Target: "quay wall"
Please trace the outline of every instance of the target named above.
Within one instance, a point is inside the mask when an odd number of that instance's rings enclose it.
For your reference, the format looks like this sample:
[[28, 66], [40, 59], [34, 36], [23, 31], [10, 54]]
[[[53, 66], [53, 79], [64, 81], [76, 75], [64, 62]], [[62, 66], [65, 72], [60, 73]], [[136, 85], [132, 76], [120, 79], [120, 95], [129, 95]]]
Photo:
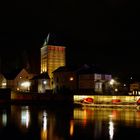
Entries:
[[22, 92], [12, 92], [11, 95], [11, 102], [14, 103], [25, 103], [23, 102], [27, 103], [25, 102], [30, 103], [28, 102], [33, 103], [49, 103], [54, 104], [54, 105], [59, 103], [62, 104], [60, 103], [65, 103], [66, 105], [66, 103], [70, 104], [73, 103], [73, 96], [67, 96], [60, 94], [44, 93], [35, 93], [27, 92], [29, 93], [25, 92], [26, 93]]
[[67, 103], [66, 102], [70, 103], [82, 101], [84, 99], [88, 97], [93, 98], [95, 104], [96, 103], [107, 104], [112, 102], [113, 99], [115, 99], [119, 100], [123, 103], [136, 103], [140, 97], [140, 96], [126, 95], [77, 95], [57, 94], [53, 94], [52, 91], [51, 91], [47, 93], [41, 93], [23, 92], [15, 92], [11, 91], [8, 89], [4, 90], [2, 89], [0, 93], [0, 102], [6, 101], [11, 102], [20, 102], [27, 101], [34, 102], [32, 101], [41, 102], [50, 102], [52, 103], [63, 102]]

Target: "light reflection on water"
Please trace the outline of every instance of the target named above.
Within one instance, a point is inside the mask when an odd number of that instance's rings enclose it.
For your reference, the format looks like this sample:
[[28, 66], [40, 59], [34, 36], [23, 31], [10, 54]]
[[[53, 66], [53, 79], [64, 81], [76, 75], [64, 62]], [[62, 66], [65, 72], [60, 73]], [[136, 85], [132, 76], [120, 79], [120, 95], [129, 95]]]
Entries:
[[133, 109], [119, 109], [103, 108], [84, 108], [80, 109], [75, 109], [74, 112], [74, 118], [79, 120], [79, 119], [83, 120], [83, 124], [84, 126], [87, 119], [90, 120], [107, 120], [111, 118], [114, 121], [124, 121], [122, 122], [126, 124], [124, 125], [136, 125], [136, 127], [140, 127], [140, 111]]
[[[93, 139], [108, 139], [112, 140], [117, 138], [114, 138], [114, 135], [118, 137], [119, 137], [119, 135], [121, 127], [125, 128], [124, 129], [122, 130], [126, 131], [125, 129], [131, 128], [135, 129], [139, 129], [140, 132], [140, 111], [133, 109], [120, 109], [102, 108], [80, 108], [82, 109], [76, 108], [78, 109], [74, 109], [74, 120], [75, 126], [73, 127], [77, 127], [82, 133], [84, 133], [86, 134], [81, 136], [84, 137], [89, 136], [86, 138]], [[131, 134], [136, 133], [132, 131]], [[91, 131], [92, 129], [92, 131], [90, 134], [89, 132]], [[87, 130], [88, 132], [86, 132]]]
[[24, 107], [22, 107], [21, 110], [21, 125], [26, 127], [27, 129], [29, 127], [30, 119], [30, 114], [28, 106]]
[[110, 140], [114, 139], [113, 138], [114, 132], [114, 124], [112, 120], [110, 120], [109, 123], [109, 134]]
[[0, 129], [2, 127], [6, 127], [7, 123], [8, 119], [7, 121], [8, 117], [7, 119], [8, 114], [7, 114], [6, 110], [2, 110], [2, 112], [0, 112]]
[[[18, 106], [14, 105], [7, 109], [3, 108], [0, 111], [0, 137], [7, 133], [8, 134], [12, 130], [13, 134], [11, 138], [15, 139], [18, 135], [18, 139], [23, 139], [30, 140], [28, 139], [41, 140], [74, 140], [78, 139], [83, 140], [94, 139], [94, 140], [98, 139], [99, 140], [103, 139], [108, 140], [122, 139], [122, 133], [125, 132], [127, 133], [127, 136], [131, 138], [135, 135], [135, 139], [138, 135], [140, 138], [140, 133], [136, 133], [140, 130], [140, 111], [133, 109], [122, 109], [100, 108], [82, 108], [66, 109], [60, 108], [54, 109], [46, 107], [28, 106]], [[126, 132], [132, 130], [130, 134]]]

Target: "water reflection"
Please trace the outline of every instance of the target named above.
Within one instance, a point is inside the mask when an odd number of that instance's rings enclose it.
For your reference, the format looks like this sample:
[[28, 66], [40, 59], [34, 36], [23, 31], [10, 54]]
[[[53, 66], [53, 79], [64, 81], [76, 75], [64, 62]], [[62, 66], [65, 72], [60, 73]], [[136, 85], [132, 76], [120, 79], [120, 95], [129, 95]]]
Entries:
[[0, 127], [6, 127], [8, 119], [7, 116], [8, 115], [6, 110], [2, 110], [4, 111], [0, 112]]
[[43, 130], [46, 131], [47, 129], [47, 114], [45, 110], [43, 113]]
[[7, 124], [7, 113], [5, 112], [3, 112], [2, 116], [2, 120], [3, 126], [6, 126]]
[[74, 120], [70, 120], [70, 136], [73, 136], [74, 132]]
[[0, 110], [0, 137], [12, 131], [13, 134], [11, 138], [15, 139], [15, 137], [22, 140], [22, 139], [31, 140], [29, 139], [40, 140], [69, 140], [67, 139], [73, 140], [77, 139], [84, 140], [91, 140], [96, 139], [100, 140], [102, 139], [107, 140], [120, 139], [122, 138], [121, 134], [127, 131], [125, 130], [132, 132], [127, 134], [129, 138], [130, 137], [135, 135], [140, 137], [139, 131], [140, 129], [140, 111], [133, 109], [122, 109], [100, 108], [80, 108], [68, 109], [58, 108], [54, 109], [43, 106], [44, 107], [38, 106], [15, 106], [10, 106], [10, 110], [5, 108]]
[[[74, 109], [74, 128], [77, 128], [81, 131], [78, 131], [78, 135], [82, 135], [81, 136], [86, 138], [88, 134], [88, 139], [108, 139], [112, 140], [114, 139], [114, 135], [119, 133], [121, 126], [129, 128], [136, 128], [134, 129], [140, 128], [140, 111], [133, 109], [120, 109], [102, 108], [90, 108], [87, 107], [79, 109], [79, 108]], [[92, 129], [92, 133], [91, 131]], [[84, 134], [81, 134], [82, 133]]]
[[42, 116], [41, 114], [42, 122], [41, 135], [41, 140], [47, 140], [47, 130], [48, 132], [47, 127], [47, 112], [45, 111], [44, 110]]
[[27, 129], [29, 127], [30, 119], [30, 114], [28, 106], [24, 106], [26, 107], [22, 107], [21, 110], [21, 125], [26, 127]]
[[114, 132], [114, 124], [112, 120], [110, 120], [109, 123], [109, 134], [110, 140], [114, 139], [113, 138]]
[[135, 125], [138, 127], [140, 127], [140, 111], [133, 109], [118, 109], [102, 108], [84, 108], [80, 109], [76, 108], [78, 109], [74, 109], [74, 118], [76, 121], [80, 121], [80, 120], [84, 121], [82, 123], [83, 127], [87, 121], [88, 120], [92, 120], [105, 121], [109, 120], [110, 122], [110, 120], [115, 121], [120, 121], [124, 123], [128, 126]]

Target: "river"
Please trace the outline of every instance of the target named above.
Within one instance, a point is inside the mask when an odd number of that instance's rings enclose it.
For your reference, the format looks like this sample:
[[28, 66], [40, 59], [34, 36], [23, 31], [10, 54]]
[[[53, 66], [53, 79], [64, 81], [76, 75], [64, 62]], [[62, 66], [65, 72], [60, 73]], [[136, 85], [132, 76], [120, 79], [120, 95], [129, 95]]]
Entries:
[[139, 139], [140, 135], [140, 111], [135, 109], [124, 109], [100, 108], [84, 107], [86, 108], [81, 107], [69, 108], [62, 106], [54, 107], [43, 105], [11, 105], [7, 106], [0, 107], [0, 139], [3, 140], [11, 140], [9, 139], [16, 140], [110, 140], [133, 139], [131, 140]]

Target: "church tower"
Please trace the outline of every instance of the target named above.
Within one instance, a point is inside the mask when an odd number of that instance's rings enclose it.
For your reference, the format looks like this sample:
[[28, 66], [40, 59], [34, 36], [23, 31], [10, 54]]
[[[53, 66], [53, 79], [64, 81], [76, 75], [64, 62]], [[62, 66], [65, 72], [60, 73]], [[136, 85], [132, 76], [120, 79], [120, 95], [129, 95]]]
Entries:
[[53, 80], [53, 76], [52, 72], [58, 68], [62, 66], [65, 66], [66, 64], [65, 51], [65, 47], [63, 46], [50, 45], [48, 44], [50, 35], [49, 33], [41, 49], [41, 73], [46, 72], [48, 72], [48, 74], [51, 80], [52, 78]]

